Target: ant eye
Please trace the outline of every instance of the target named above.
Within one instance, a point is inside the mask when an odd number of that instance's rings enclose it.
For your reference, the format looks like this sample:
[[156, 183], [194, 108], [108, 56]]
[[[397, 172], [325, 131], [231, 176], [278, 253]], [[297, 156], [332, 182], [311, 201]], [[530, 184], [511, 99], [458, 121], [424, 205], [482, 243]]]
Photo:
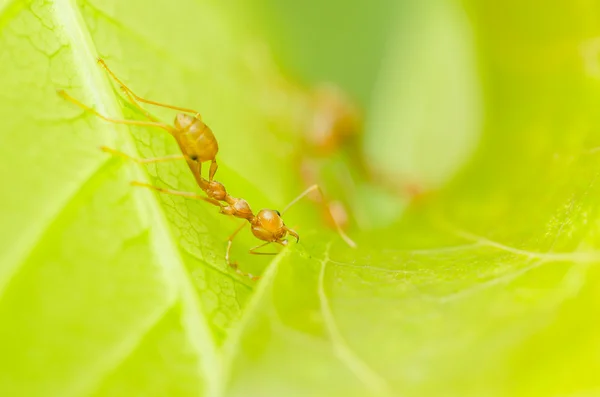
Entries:
[[278, 210], [274, 210], [275, 213], [279, 216], [281, 216], [280, 212]]

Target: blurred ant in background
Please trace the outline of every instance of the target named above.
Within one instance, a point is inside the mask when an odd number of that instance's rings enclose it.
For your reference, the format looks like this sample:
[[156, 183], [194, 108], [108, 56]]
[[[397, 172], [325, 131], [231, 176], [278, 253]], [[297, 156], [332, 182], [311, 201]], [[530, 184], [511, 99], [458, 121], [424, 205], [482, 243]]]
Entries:
[[[293, 157], [300, 176], [305, 186], [318, 184], [324, 187], [326, 195], [332, 199], [323, 215], [331, 226], [338, 225], [345, 229], [351, 224], [350, 213], [357, 215], [360, 211], [360, 206], [353, 205], [357, 181], [364, 182], [379, 186], [391, 194], [404, 197], [410, 200], [420, 197], [424, 192], [419, 184], [404, 180], [400, 182], [392, 181], [369, 164], [362, 151], [362, 143], [364, 132], [364, 116], [359, 107], [343, 90], [334, 84], [327, 83], [318, 85], [304, 94], [306, 103], [303, 121], [298, 123], [302, 130], [298, 132]], [[332, 159], [341, 163], [327, 179], [327, 169]], [[312, 201], [318, 201], [319, 197], [311, 196]], [[339, 197], [341, 192], [343, 197]]]

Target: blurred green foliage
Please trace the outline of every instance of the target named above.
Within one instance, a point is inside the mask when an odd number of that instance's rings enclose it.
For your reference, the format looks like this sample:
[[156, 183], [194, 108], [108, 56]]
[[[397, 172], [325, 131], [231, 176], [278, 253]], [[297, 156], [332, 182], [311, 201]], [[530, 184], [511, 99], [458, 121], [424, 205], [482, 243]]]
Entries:
[[[594, 2], [552, 3], [538, 1], [476, 2], [285, 2], [262, 0], [239, 2], [180, 0], [176, 2], [35, 0], [0, 2], [0, 172], [4, 185], [0, 203], [0, 395], [5, 396], [283, 396], [560, 396], [600, 394], [600, 332], [598, 178], [600, 59], [600, 5]], [[143, 168], [100, 152], [99, 145], [109, 145], [146, 158], [177, 152], [175, 143], [159, 129], [115, 127], [84, 113], [55, 95], [59, 87], [113, 117], [139, 118], [94, 62], [99, 55], [138, 93], [157, 100], [198, 109], [220, 139], [218, 179], [254, 206], [280, 208], [304, 188], [293, 161], [306, 110], [306, 91], [312, 83], [332, 79], [359, 100], [367, 115], [364, 146], [367, 157], [388, 179], [416, 178], [432, 192], [405, 209], [405, 198], [382, 194], [366, 180], [358, 181], [355, 197], [346, 197], [358, 217], [377, 218], [369, 230], [350, 230], [360, 247], [352, 250], [326, 228], [313, 203], [302, 203], [285, 217], [289, 225], [300, 225], [302, 240], [271, 261], [244, 253], [257, 242], [247, 232], [238, 239], [233, 253], [246, 270], [264, 273], [258, 284], [237, 277], [224, 262], [225, 239], [237, 225], [206, 204], [131, 188], [133, 179], [193, 192], [195, 185], [184, 164], [166, 163]], [[153, 108], [166, 121], [174, 113]]]
[[306, 83], [316, 83], [322, 81], [331, 81], [343, 87], [365, 107], [369, 104], [388, 44], [389, 37], [395, 26], [404, 25], [415, 5], [410, 2], [397, 2], [390, 0], [380, 0], [376, 1], [356, 0], [351, 3], [339, 0], [329, 1], [325, 3], [314, 0], [299, 2], [288, 2], [272, 0], [255, 0], [248, 8], [249, 14], [259, 21], [259, 27], [272, 46], [275, 57], [288, 73]]

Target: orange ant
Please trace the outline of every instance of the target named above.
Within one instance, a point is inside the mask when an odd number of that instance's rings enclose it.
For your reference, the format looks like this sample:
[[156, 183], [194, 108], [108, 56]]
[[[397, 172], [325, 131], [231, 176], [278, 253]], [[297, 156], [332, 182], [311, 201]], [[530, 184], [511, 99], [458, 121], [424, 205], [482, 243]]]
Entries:
[[[257, 250], [273, 243], [286, 247], [289, 241], [285, 238], [288, 234], [292, 236], [299, 242], [299, 236], [296, 231], [286, 226], [282, 217], [289, 209], [301, 199], [316, 190], [323, 196], [322, 192], [318, 185], [311, 186], [289, 203], [282, 212], [270, 209], [261, 209], [255, 216], [246, 200], [230, 196], [226, 191], [224, 185], [216, 181], [209, 182], [205, 181], [205, 192], [209, 197], [202, 196], [191, 192], [185, 192], [157, 187], [143, 182], [132, 182], [133, 185], [148, 188], [163, 193], [180, 196], [192, 199], [197, 199], [205, 201], [219, 207], [222, 214], [244, 219], [245, 221], [229, 236], [225, 256], [226, 263], [238, 273], [255, 281], [260, 277], [240, 270], [237, 263], [231, 261], [230, 256], [233, 240], [246, 224], [246, 220], [250, 224], [252, 233], [255, 237], [265, 242], [249, 249], [249, 253], [255, 255], [276, 255], [276, 252], [258, 252]], [[347, 244], [353, 247], [357, 245], [338, 226], [337, 231]], [[219, 202], [224, 201], [226, 205]], [[215, 198], [220, 196], [222, 199]]]
[[[196, 180], [199, 187], [203, 190], [207, 197], [193, 193], [161, 188], [143, 182], [132, 182], [132, 185], [148, 188], [163, 193], [201, 200], [219, 207], [222, 214], [244, 219], [250, 224], [252, 234], [264, 243], [250, 249], [249, 253], [257, 255], [277, 255], [271, 252], [256, 252], [270, 243], [275, 243], [286, 247], [288, 240], [284, 238], [289, 234], [299, 242], [299, 234], [284, 224], [282, 215], [301, 199], [314, 191], [319, 191], [323, 205], [327, 208], [322, 191], [318, 185], [311, 186], [289, 203], [281, 213], [276, 210], [262, 209], [255, 216], [246, 200], [230, 196], [223, 184], [212, 179], [218, 167], [215, 159], [218, 149], [218, 143], [209, 127], [201, 121], [199, 113], [193, 110], [160, 103], [142, 98], [131, 91], [108, 67], [103, 60], [98, 58], [98, 62], [118, 84], [132, 104], [142, 112], [150, 121], [122, 120], [107, 117], [72, 97], [62, 90], [58, 92], [62, 97], [83, 109], [108, 122], [119, 124], [152, 126], [164, 129], [176, 139], [182, 154], [148, 159], [138, 159], [111, 148], [101, 147], [103, 151], [144, 164], [185, 159]], [[161, 122], [146, 111], [137, 101], [194, 114], [194, 117], [182, 112], [176, 115], [174, 127]], [[230, 260], [230, 253], [233, 240], [246, 224], [244, 221], [229, 237], [225, 257], [228, 265], [235, 269], [237, 273], [256, 281], [258, 276], [243, 272], [239, 269], [237, 263]], [[211, 160], [211, 164], [208, 181], [201, 176], [201, 162]], [[341, 237], [352, 247], [357, 246], [336, 223], [336, 228]]]
[[[358, 177], [364, 181], [369, 181], [382, 187], [390, 193], [401, 195], [415, 200], [423, 194], [422, 188], [416, 182], [393, 182], [383, 177], [369, 162], [365, 157], [361, 148], [361, 142], [364, 131], [364, 116], [357, 105], [342, 89], [331, 83], [323, 83], [314, 87], [306, 96], [308, 100], [308, 112], [311, 117], [304, 117], [307, 121], [304, 127], [304, 133], [298, 137], [300, 150], [296, 152], [296, 162], [300, 171], [300, 175], [306, 186], [319, 182], [325, 169], [325, 164], [323, 160], [342, 153], [346, 155]], [[340, 201], [331, 201], [328, 209], [324, 214], [326, 218], [331, 224], [346, 227], [349, 221], [347, 206]], [[355, 179], [347, 167], [343, 176], [338, 174], [338, 178], [348, 191], [355, 187]]]
[[327, 156], [343, 147], [357, 145], [363, 129], [363, 118], [358, 108], [340, 88], [332, 84], [320, 84], [311, 91], [313, 114], [309, 121], [307, 132], [303, 137], [306, 146], [314, 156]]
[[[305, 133], [301, 135], [301, 144], [302, 150], [298, 153], [297, 160], [300, 170], [300, 174], [306, 185], [311, 185], [318, 181], [321, 167], [319, 159], [329, 157], [344, 149], [348, 151], [358, 170], [364, 174], [366, 167], [360, 152], [359, 140], [362, 134], [363, 123], [361, 114], [358, 108], [345, 94], [341, 89], [332, 84], [321, 84], [312, 89], [309, 103], [312, 116], [308, 118]], [[338, 201], [330, 202], [330, 209], [324, 213], [329, 223], [339, 224], [345, 227], [349, 221], [345, 205]]]

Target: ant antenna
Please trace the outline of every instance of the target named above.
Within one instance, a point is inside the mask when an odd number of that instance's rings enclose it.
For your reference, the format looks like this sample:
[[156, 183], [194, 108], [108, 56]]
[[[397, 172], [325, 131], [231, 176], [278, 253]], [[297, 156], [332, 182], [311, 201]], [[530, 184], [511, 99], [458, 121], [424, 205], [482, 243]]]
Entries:
[[292, 207], [303, 198], [309, 194], [314, 191], [318, 192], [321, 198], [321, 202], [324, 208], [331, 216], [333, 220], [336, 230], [340, 236], [350, 247], [355, 248], [357, 247], [357, 244], [344, 232], [331, 212], [329, 206], [326, 201], [325, 196], [322, 190], [319, 186], [315, 184], [308, 188], [289, 203], [284, 209], [281, 213], [283, 215]]

